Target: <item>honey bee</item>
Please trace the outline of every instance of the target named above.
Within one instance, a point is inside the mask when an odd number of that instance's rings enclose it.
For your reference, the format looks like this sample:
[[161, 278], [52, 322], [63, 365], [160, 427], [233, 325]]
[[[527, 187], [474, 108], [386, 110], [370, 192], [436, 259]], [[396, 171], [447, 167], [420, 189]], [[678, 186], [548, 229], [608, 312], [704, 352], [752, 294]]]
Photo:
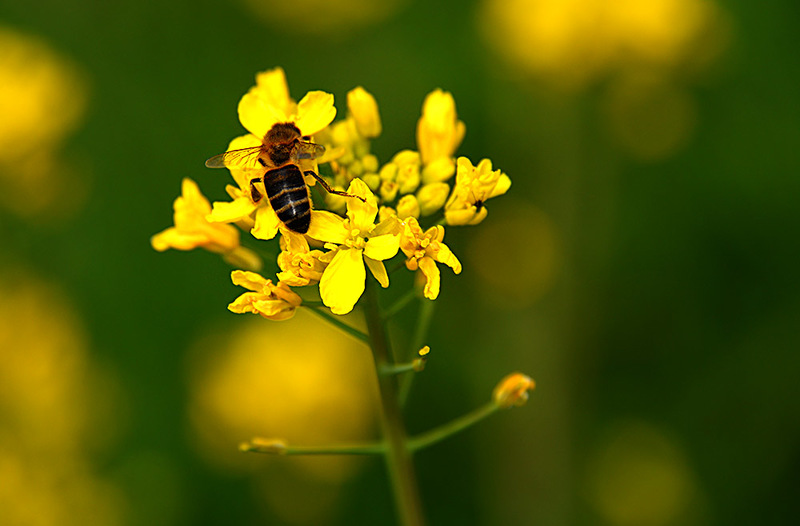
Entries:
[[269, 202], [280, 220], [288, 229], [301, 234], [307, 233], [310, 225], [311, 209], [309, 191], [304, 178], [304, 174], [313, 177], [330, 193], [347, 197], [355, 197], [363, 201], [361, 197], [333, 189], [314, 170], [301, 170], [300, 162], [317, 159], [325, 152], [324, 146], [310, 142], [310, 137], [301, 135], [299, 128], [292, 122], [274, 124], [264, 137], [260, 146], [228, 151], [210, 158], [204, 164], [210, 168], [236, 168], [244, 170], [265, 170], [263, 174], [253, 178], [249, 181], [251, 197], [256, 204], [264, 197], [254, 184], [262, 181]]

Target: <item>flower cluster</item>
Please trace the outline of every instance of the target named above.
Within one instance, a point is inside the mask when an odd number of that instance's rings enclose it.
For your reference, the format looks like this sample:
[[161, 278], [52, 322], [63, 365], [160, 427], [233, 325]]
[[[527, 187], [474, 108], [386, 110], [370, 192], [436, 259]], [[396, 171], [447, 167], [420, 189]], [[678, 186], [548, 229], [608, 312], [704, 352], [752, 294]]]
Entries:
[[346, 118], [334, 122], [337, 113], [332, 94], [313, 90], [296, 102], [290, 95], [284, 71], [278, 68], [257, 74], [256, 84], [242, 98], [238, 107], [239, 119], [249, 133], [232, 140], [227, 150], [257, 149], [267, 142], [267, 136], [276, 124], [292, 123], [304, 141], [324, 146], [324, 154], [291, 157], [289, 162], [298, 164], [308, 187], [316, 184], [312, 172], [337, 193], [323, 192], [324, 208], [312, 208], [308, 231], [301, 234], [282, 223], [267, 198], [260, 198], [270, 169], [262, 161], [260, 166], [228, 165], [234, 182], [225, 189], [232, 200], [209, 204], [191, 180], [184, 180], [184, 195], [175, 202], [175, 226], [151, 238], [156, 250], [202, 248], [222, 254], [237, 267], [258, 270], [260, 262], [250, 250], [241, 246], [237, 226], [261, 241], [280, 236], [276, 283], [253, 272], [233, 271], [232, 280], [249, 290], [228, 306], [234, 312], [252, 312], [273, 320], [289, 319], [304, 300], [314, 302], [314, 296], [298, 293], [291, 288], [318, 286], [320, 301], [338, 316], [351, 312], [364, 292], [368, 272], [385, 289], [391, 276], [384, 263], [402, 253], [406, 269], [416, 273], [425, 299], [437, 299], [441, 281], [439, 264], [449, 267], [458, 275], [462, 263], [444, 242], [445, 226], [479, 224], [487, 215], [486, 201], [508, 191], [511, 179], [485, 158], [476, 164], [455, 154], [465, 135], [465, 124], [458, 119], [454, 98], [450, 93], [435, 89], [425, 99], [417, 125], [416, 150], [403, 149], [382, 165], [371, 151], [371, 141], [381, 136], [382, 127], [377, 100], [361, 86], [348, 92]]

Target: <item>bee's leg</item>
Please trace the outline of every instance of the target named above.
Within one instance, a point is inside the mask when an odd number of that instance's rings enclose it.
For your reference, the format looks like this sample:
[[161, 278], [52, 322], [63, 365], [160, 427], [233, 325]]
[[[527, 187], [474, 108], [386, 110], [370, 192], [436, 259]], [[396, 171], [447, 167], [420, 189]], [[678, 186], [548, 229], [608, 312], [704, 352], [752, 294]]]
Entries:
[[328, 193], [338, 195], [345, 197], [353, 197], [358, 199], [363, 202], [367, 201], [363, 198], [346, 192], [333, 189], [324, 179], [315, 172], [311, 170], [307, 170], [303, 174], [312, 176], [319, 182]]
[[250, 187], [251, 197], [254, 203], [258, 203], [262, 199], [262, 195], [255, 186], [255, 182], [259, 182], [263, 179], [261, 177], [250, 179]]

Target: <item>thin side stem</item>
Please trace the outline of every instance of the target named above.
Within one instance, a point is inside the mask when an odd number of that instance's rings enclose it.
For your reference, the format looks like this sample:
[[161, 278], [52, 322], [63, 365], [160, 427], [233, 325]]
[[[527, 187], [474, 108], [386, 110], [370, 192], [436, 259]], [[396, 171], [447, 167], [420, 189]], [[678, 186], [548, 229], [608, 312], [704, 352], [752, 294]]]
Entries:
[[264, 447], [251, 443], [241, 445], [240, 450], [246, 452], [279, 455], [377, 455], [386, 453], [386, 448], [384, 444], [358, 444], [330, 446], [292, 446], [286, 445], [280, 448], [269, 446]]
[[383, 319], [388, 320], [399, 312], [412, 301], [417, 297], [417, 290], [413, 288], [398, 299], [392, 306], [385, 310], [383, 314]]
[[408, 444], [409, 449], [416, 451], [437, 443], [453, 435], [470, 427], [498, 411], [499, 407], [494, 402], [491, 402], [479, 407], [471, 412], [426, 432], [411, 438]]
[[381, 369], [393, 365], [390, 360], [391, 352], [389, 341], [380, 313], [375, 285], [368, 283], [365, 293], [366, 304], [365, 313], [379, 386], [381, 407], [381, 420], [384, 438], [387, 449], [385, 456], [395, 502], [402, 526], [420, 526], [424, 524], [411, 453], [408, 447], [407, 438], [398, 400], [398, 386], [395, 375], [381, 375]]
[[[416, 353], [423, 345], [426, 339], [432, 321], [434, 310], [434, 301], [422, 297], [420, 300], [420, 305], [415, 333], [412, 342], [411, 353]], [[401, 407], [404, 406], [408, 398], [413, 380], [416, 375], [407, 375], [402, 378], [400, 386], [400, 401]]]
[[308, 310], [313, 313], [324, 319], [344, 332], [362, 342], [369, 343], [370, 339], [368, 335], [353, 327], [345, 323], [336, 316], [328, 312], [322, 308], [308, 307]]

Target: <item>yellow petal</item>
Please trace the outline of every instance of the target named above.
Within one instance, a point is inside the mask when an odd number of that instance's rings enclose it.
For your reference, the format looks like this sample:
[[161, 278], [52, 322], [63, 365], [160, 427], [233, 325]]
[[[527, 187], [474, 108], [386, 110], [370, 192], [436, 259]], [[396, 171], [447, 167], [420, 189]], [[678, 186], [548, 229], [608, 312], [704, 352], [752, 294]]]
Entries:
[[447, 224], [453, 226], [458, 226], [470, 224], [470, 222], [476, 217], [476, 212], [474, 206], [469, 208], [463, 209], [445, 210], [445, 219]]
[[458, 259], [447, 246], [442, 243], [439, 243], [439, 248], [435, 256], [435, 260], [450, 267], [454, 272], [455, 274], [459, 274], [462, 270], [462, 265]]
[[264, 205], [257, 208], [254, 227], [251, 229], [251, 234], [258, 239], [266, 240], [273, 239], [278, 232], [279, 227], [281, 223], [271, 206]]
[[288, 86], [284, 70], [279, 67], [256, 74], [256, 86], [252, 91], [268, 104], [280, 108], [286, 113], [290, 113], [293, 103], [290, 97]]
[[288, 121], [288, 117], [279, 109], [273, 106], [268, 105], [259, 97], [255, 94], [251, 93], [247, 93], [241, 98], [238, 108], [239, 119], [242, 125], [252, 134], [258, 139], [262, 139], [275, 123]]
[[363, 233], [369, 232], [373, 227], [374, 221], [378, 211], [375, 197], [364, 182], [360, 179], [355, 179], [349, 184], [348, 193], [365, 198], [366, 202], [353, 198], [348, 198], [347, 207], [347, 215], [351, 221], [351, 227], [359, 230]]
[[366, 272], [362, 255], [362, 251], [354, 249], [339, 249], [336, 254], [324, 272], [319, 285], [321, 298], [324, 304], [329, 307], [334, 314], [345, 314], [350, 312], [364, 291], [365, 285]]
[[231, 202], [214, 202], [212, 212], [206, 216], [206, 220], [213, 223], [229, 223], [234, 222], [249, 216], [256, 208], [256, 206], [249, 197], [242, 196]]
[[254, 272], [235, 270], [231, 274], [231, 280], [234, 285], [241, 286], [252, 291], [261, 291], [265, 285], [267, 281], [264, 277]]
[[487, 198], [495, 197], [506, 193], [511, 185], [511, 181], [509, 177], [505, 174], [501, 174], [496, 184]]
[[312, 238], [320, 241], [341, 244], [348, 238], [349, 232], [343, 227], [344, 219], [337, 215], [327, 211], [322, 211], [312, 210], [309, 230], [306, 234]]
[[381, 261], [392, 258], [399, 251], [399, 236], [391, 234], [379, 235], [368, 239], [364, 248], [364, 255], [375, 260]]
[[440, 289], [440, 273], [435, 261], [429, 257], [423, 257], [418, 262], [419, 268], [425, 276], [427, 280], [423, 290], [424, 296], [431, 300], [435, 300], [438, 296]]
[[294, 122], [301, 131], [303, 135], [314, 135], [329, 125], [333, 120], [336, 114], [333, 95], [320, 91], [310, 91], [298, 104], [297, 117]]
[[384, 289], [389, 286], [389, 278], [385, 266], [381, 261], [377, 261], [365, 256], [364, 261], [369, 269], [371, 273]]
[[171, 227], [151, 237], [151, 244], [154, 249], [161, 252], [171, 248], [179, 250], [192, 250], [204, 244], [207, 240], [207, 236], [203, 234], [183, 233], [174, 227]]

